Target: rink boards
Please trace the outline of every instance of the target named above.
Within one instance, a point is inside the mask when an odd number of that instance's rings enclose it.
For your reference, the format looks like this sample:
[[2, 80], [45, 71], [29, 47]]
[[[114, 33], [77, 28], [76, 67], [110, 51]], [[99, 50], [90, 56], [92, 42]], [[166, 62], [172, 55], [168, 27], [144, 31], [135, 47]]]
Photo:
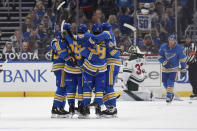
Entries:
[[[21, 62], [17, 61], [19, 62], [9, 62], [3, 67], [4, 71], [0, 73], [0, 96], [5, 97], [12, 97], [10, 96], [17, 97], [43, 97], [47, 96], [45, 97], [53, 96], [56, 89], [55, 81], [55, 77], [53, 73], [54, 72], [51, 72], [52, 63], [50, 62], [33, 62], [28, 61]], [[155, 61], [150, 59], [146, 59], [146, 65], [145, 63], [144, 67], [146, 70], [147, 74], [147, 78], [144, 82], [143, 84], [144, 88], [148, 89], [151, 88], [156, 88], [160, 89], [162, 88], [161, 77], [160, 64]], [[176, 83], [175, 84], [175, 89], [180, 96], [184, 96], [185, 97], [190, 95], [191, 93], [191, 87], [188, 80], [188, 77], [185, 78], [187, 79], [181, 80], [179, 76], [178, 79]], [[117, 82], [115, 89], [120, 95], [122, 90], [119, 84]]]

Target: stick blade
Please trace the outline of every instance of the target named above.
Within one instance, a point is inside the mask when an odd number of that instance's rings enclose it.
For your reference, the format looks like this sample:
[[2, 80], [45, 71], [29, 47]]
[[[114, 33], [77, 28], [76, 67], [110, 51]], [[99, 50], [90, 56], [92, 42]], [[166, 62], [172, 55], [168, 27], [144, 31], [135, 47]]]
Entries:
[[124, 25], [122, 26], [124, 26], [132, 30], [132, 31], [136, 31], [136, 28], [135, 27], [130, 25], [126, 23], [124, 23]]

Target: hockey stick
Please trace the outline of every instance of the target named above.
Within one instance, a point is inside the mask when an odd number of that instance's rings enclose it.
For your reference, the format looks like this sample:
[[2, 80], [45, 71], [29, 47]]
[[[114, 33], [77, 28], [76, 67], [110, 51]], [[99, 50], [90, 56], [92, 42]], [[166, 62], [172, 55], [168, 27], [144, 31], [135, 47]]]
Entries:
[[59, 10], [66, 2], [64, 1], [61, 3], [60, 4], [57, 8], [58, 12]]
[[55, 32], [57, 20], [59, 16], [59, 11], [62, 6], [66, 3], [66, 1], [62, 1], [64, 2], [60, 3], [56, 9], [57, 10], [57, 14], [55, 16], [55, 21], [56, 21], [54, 25], [54, 34]]
[[136, 37], [137, 29], [136, 28], [126, 23], [125, 22], [123, 26], [127, 27], [128, 28], [134, 32], [134, 46], [136, 46], [136, 41], [137, 35]]
[[131, 91], [125, 90], [123, 90], [123, 91], [135, 100], [138, 101], [143, 101], [145, 100], [136, 95]]

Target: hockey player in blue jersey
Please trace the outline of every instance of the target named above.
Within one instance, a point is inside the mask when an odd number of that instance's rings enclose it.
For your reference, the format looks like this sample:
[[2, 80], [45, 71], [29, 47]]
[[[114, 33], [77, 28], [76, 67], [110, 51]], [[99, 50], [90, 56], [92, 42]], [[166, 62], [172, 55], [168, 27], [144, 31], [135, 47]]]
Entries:
[[[72, 54], [71, 56], [74, 61], [75, 64], [71, 63], [69, 62], [71, 61], [67, 61], [66, 60], [64, 69], [65, 73], [65, 84], [67, 91], [67, 96], [69, 107], [69, 111], [73, 116], [75, 112], [75, 102], [76, 90], [78, 93], [78, 109], [80, 110], [82, 107], [82, 100], [83, 96], [82, 87], [82, 79], [81, 68], [78, 66], [81, 66], [83, 63], [83, 58], [80, 52], [85, 49], [80, 46], [82, 45], [78, 45], [77, 41], [73, 41], [73, 39], [67, 34], [65, 34], [65, 40], [68, 44], [67, 48], [69, 49], [69, 53]], [[68, 23], [64, 23], [63, 29], [64, 31], [69, 30], [71, 30], [72, 26]], [[80, 31], [78, 28], [78, 33], [80, 33]]]
[[106, 86], [104, 89], [104, 99], [103, 97], [104, 105], [105, 105], [107, 109], [103, 111], [102, 112], [103, 115], [109, 117], [111, 117], [117, 114], [116, 101], [116, 95], [114, 91], [114, 89], [115, 79], [119, 72], [119, 69], [122, 64], [122, 62], [120, 56], [120, 51], [113, 48], [117, 46], [116, 43], [116, 41], [113, 33], [111, 29], [112, 29], [112, 27], [111, 25], [107, 23], [103, 23], [102, 25], [103, 33], [94, 37], [94, 41], [99, 42], [103, 41], [103, 39], [106, 43], [106, 47], [107, 51], [106, 50], [107, 56], [107, 63], [106, 80]]
[[[92, 91], [94, 87], [95, 90], [95, 99], [96, 107], [95, 111], [96, 115], [100, 116], [101, 114], [101, 107], [100, 107], [103, 103], [103, 90], [105, 86], [105, 78], [106, 80], [105, 71], [107, 70], [106, 55], [106, 49], [100, 46], [91, 47], [91, 45], [84, 45], [88, 48], [89, 52], [82, 52], [82, 54], [85, 58], [83, 66], [84, 68], [83, 79], [83, 104], [84, 108], [82, 115], [82, 117], [86, 117], [90, 114], [89, 109], [89, 105], [91, 101]], [[98, 34], [102, 32], [102, 28], [101, 25], [97, 24], [94, 24], [92, 28], [93, 34]], [[95, 74], [96, 72], [96, 76], [91, 74]]]
[[79, 31], [84, 32], [86, 33], [81, 33], [77, 35], [75, 35], [73, 36], [74, 40], [79, 42], [79, 44], [83, 47], [89, 47], [93, 48], [93, 47], [95, 43], [92, 39], [92, 37], [93, 39], [95, 35], [91, 33], [90, 32], [88, 29], [88, 27], [84, 24], [80, 24], [78, 28]]
[[64, 68], [65, 60], [69, 60], [69, 56], [67, 50], [66, 44], [61, 40], [61, 33], [59, 33], [56, 38], [54, 38], [51, 42], [51, 47], [52, 59], [53, 63], [52, 70], [54, 73], [56, 77], [56, 83], [57, 89], [54, 98], [53, 105], [51, 113], [52, 113], [52, 118], [59, 117], [68, 117], [69, 112], [68, 112], [64, 110], [65, 104], [66, 91], [65, 80], [65, 75]]
[[162, 65], [162, 80], [164, 88], [167, 90], [166, 101], [168, 103], [170, 103], [173, 99], [174, 95], [173, 91], [174, 87], [174, 83], [177, 77], [177, 73], [179, 70], [179, 62], [181, 66], [181, 78], [185, 77], [186, 73], [186, 57], [184, 53], [184, 48], [181, 46], [177, 44], [176, 37], [175, 35], [170, 35], [168, 39], [168, 43], [165, 43], [161, 45], [160, 50], [158, 54], [158, 59], [159, 61]]

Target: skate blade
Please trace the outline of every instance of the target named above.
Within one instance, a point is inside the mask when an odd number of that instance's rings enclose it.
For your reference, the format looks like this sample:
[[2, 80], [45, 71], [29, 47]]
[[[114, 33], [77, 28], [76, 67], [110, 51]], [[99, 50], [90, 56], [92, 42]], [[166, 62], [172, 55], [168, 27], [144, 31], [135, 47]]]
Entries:
[[65, 114], [67, 115], [58, 115], [57, 118], [69, 118], [69, 114]]
[[107, 119], [114, 118], [118, 118], [117, 115], [118, 114], [110, 115], [103, 114], [102, 117], [103, 118], [109, 118]]
[[172, 101], [168, 102], [167, 103], [166, 101], [167, 105], [171, 105], [172, 103]]
[[79, 114], [78, 119], [90, 119], [90, 116], [88, 115], [83, 116], [85, 115], [80, 115]]
[[57, 118], [59, 116], [57, 114], [53, 114], [52, 113], [51, 118]]
[[69, 116], [69, 118], [73, 119], [72, 118], [74, 117], [75, 113], [70, 113]]
[[192, 97], [194, 98], [190, 98], [190, 100], [197, 100], [197, 97]]

